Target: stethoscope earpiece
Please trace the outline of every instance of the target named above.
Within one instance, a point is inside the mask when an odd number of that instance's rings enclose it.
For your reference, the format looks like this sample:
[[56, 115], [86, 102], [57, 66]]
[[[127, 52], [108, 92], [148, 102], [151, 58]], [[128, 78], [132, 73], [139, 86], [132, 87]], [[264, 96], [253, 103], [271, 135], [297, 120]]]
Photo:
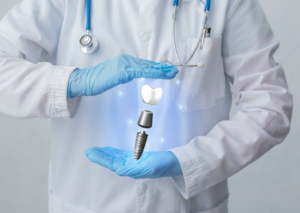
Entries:
[[198, 64], [197, 62], [197, 67], [200, 68], [204, 68], [205, 67], [205, 63], [203, 62], [199, 62]]

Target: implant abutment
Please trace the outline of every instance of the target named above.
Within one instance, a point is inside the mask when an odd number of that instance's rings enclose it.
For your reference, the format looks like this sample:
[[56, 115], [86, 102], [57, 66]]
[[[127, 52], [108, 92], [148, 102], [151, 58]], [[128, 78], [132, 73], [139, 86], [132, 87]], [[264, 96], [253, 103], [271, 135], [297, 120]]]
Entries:
[[143, 111], [142, 111], [139, 119], [138, 124], [140, 127], [146, 128], [150, 128], [152, 127], [153, 119], [153, 113], [151, 111], [145, 110]]

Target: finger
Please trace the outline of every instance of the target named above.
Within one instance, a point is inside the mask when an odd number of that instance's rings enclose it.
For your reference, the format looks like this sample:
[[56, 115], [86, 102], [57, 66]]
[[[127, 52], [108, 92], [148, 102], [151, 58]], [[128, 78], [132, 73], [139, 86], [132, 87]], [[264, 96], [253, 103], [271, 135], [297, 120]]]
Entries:
[[110, 165], [109, 169], [114, 172], [116, 172], [116, 171], [119, 167], [124, 165], [126, 157], [130, 155], [130, 152], [118, 149], [117, 149], [110, 147], [106, 147], [101, 150], [101, 151], [106, 154], [112, 156], [112, 163]]
[[96, 163], [106, 168], [109, 168], [113, 160], [112, 156], [109, 155], [105, 153], [103, 153], [101, 148], [93, 148], [86, 150], [86, 155], [88, 159], [94, 163]]
[[125, 176], [130, 177], [136, 179], [143, 178], [147, 178], [151, 171], [151, 169], [146, 161], [143, 161], [148, 157], [144, 156], [138, 161], [135, 159], [130, 155], [128, 155], [125, 159], [124, 164], [121, 166], [116, 170], [116, 174], [120, 176]]
[[140, 179], [153, 178], [154, 168], [151, 168], [146, 165], [142, 166], [140, 165], [135, 164], [137, 165], [133, 165], [129, 166], [128, 165], [119, 167], [116, 171], [116, 174], [120, 176], [125, 176], [130, 177], [134, 179]]
[[141, 64], [141, 69], [145, 72], [142, 72], [142, 77], [149, 78], [158, 78], [169, 79], [173, 78], [177, 75], [178, 71], [178, 68], [175, 66], [163, 63], [160, 63], [152, 61], [147, 60], [143, 60], [143, 61]]
[[170, 79], [174, 78], [177, 74], [179, 72], [177, 67], [172, 65], [146, 60], [141, 59], [137, 59], [140, 61], [138, 62], [136, 67], [132, 66], [127, 67], [126, 71], [128, 71], [128, 74], [133, 78], [142, 78], [161, 79]]
[[124, 158], [131, 152], [127, 151], [118, 149], [111, 147], [105, 147], [101, 150], [106, 151], [106, 150], [113, 153], [119, 158]]
[[110, 147], [99, 148], [95, 147], [86, 151], [87, 154], [89, 159], [93, 162], [98, 164], [104, 167], [109, 169], [114, 172], [121, 166], [124, 164], [125, 160], [125, 159], [130, 153], [130, 152]]
[[131, 166], [125, 165], [120, 167], [116, 170], [116, 174], [120, 176], [124, 176], [134, 178], [136, 178], [140, 176], [141, 170], [139, 167], [135, 166]]
[[178, 74], [178, 70], [177, 67], [171, 65], [167, 65], [164, 67], [159, 68], [161, 69], [151, 67], [147, 68], [144, 69], [144, 72], [141, 72], [141, 77], [145, 78], [158, 79], [172, 79]]
[[178, 70], [177, 67], [169, 64], [157, 62], [148, 60], [149, 61], [145, 60], [145, 68], [150, 68], [162, 71], [163, 72], [171, 72], [175, 70]]
[[107, 149], [99, 148], [92, 148], [86, 151], [86, 156], [87, 156], [89, 160], [102, 166], [114, 172], [121, 166], [123, 165], [124, 154], [120, 156], [113, 151]]
[[97, 147], [93, 147], [88, 149], [85, 151], [86, 156], [87, 156], [91, 153], [93, 153], [101, 150], [101, 148]]

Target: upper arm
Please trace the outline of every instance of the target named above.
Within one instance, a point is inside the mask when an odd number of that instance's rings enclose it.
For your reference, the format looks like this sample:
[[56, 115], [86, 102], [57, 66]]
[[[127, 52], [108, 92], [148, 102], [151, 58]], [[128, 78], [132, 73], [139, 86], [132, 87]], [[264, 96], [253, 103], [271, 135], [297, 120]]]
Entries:
[[29, 61], [34, 63], [38, 62], [43, 52], [50, 55], [55, 53], [59, 39], [61, 28], [63, 23], [63, 19], [65, 7], [65, 3], [64, 0], [23, 0], [22, 2], [14, 6], [0, 22], [0, 55], [8, 55], [14, 57], [24, 58]]
[[228, 10], [225, 22], [225, 26], [223, 34], [223, 55], [226, 57], [249, 52], [264, 48], [269, 45], [274, 43], [274, 38], [273, 33], [269, 24], [260, 5], [258, 0], [235, 0], [231, 5]]
[[228, 11], [224, 26], [222, 53], [224, 60], [225, 73], [229, 76], [232, 83], [238, 76], [247, 75], [251, 73], [261, 73], [277, 66], [274, 60], [273, 56], [279, 45], [279, 41], [275, 38], [258, 0], [235, 0]]

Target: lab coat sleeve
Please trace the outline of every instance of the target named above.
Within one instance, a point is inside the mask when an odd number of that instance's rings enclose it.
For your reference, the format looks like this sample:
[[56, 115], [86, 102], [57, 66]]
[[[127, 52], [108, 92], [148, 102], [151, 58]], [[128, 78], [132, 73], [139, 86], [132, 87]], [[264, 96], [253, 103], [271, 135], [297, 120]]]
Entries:
[[290, 126], [293, 102], [291, 93], [289, 92], [282, 66], [274, 61], [273, 56], [279, 45], [273, 34], [260, 6], [258, 0], [237, 0], [232, 5], [228, 11], [223, 34], [223, 55], [225, 71], [231, 81], [232, 85], [231, 89], [235, 103], [239, 109], [237, 113], [230, 120], [226, 120], [219, 123], [205, 136], [194, 137], [187, 145], [170, 150], [178, 157], [183, 171], [183, 176], [172, 178], [179, 190], [185, 198], [189, 198], [212, 186], [225, 180], [240, 171], [246, 166], [260, 157], [274, 146], [282, 142], [288, 134]]
[[75, 115], [80, 102], [80, 98], [76, 98], [71, 100], [67, 99], [67, 86], [69, 77], [75, 68], [74, 67], [56, 66], [50, 63], [39, 63], [41, 57], [50, 57], [55, 55], [63, 21], [65, 5], [65, 1], [55, 0], [24, 0], [13, 8], [0, 22], [0, 112], [20, 118], [45, 117], [68, 118]]

